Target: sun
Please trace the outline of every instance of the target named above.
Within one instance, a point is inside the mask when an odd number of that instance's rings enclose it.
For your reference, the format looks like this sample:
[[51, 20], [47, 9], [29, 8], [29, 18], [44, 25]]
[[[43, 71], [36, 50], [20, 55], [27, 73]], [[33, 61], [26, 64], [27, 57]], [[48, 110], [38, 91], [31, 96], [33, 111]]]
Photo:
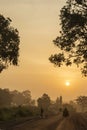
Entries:
[[70, 81], [66, 81], [65, 84], [66, 86], [70, 86]]

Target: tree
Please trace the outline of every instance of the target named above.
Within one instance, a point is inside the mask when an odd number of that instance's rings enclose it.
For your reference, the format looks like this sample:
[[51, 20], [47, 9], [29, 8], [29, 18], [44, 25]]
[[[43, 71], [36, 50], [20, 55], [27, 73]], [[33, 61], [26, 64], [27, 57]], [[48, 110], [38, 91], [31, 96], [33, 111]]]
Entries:
[[40, 108], [44, 108], [42, 109], [47, 110], [49, 107], [51, 102], [50, 98], [47, 94], [43, 94], [42, 97], [38, 98], [37, 103], [38, 103], [38, 107]]
[[28, 90], [26, 90], [22, 92], [20, 92], [16, 90], [15, 90], [11, 92], [13, 96], [12, 100], [12, 104], [18, 106], [33, 106], [35, 102], [33, 102], [35, 101], [31, 99], [31, 92]]
[[31, 96], [31, 92], [28, 90], [26, 90], [22, 92], [22, 94], [24, 98], [24, 104], [27, 105], [31, 105], [31, 100], [32, 102]]
[[76, 100], [77, 104], [80, 105], [80, 106], [83, 112], [84, 111], [86, 110], [87, 112], [87, 96], [79, 96]]
[[60, 13], [60, 17], [61, 23], [60, 22], [61, 27], [60, 36], [57, 37], [53, 42], [59, 49], [60, 50], [58, 54], [51, 55], [49, 59], [52, 63], [59, 67], [60, 67], [65, 64], [67, 66], [71, 66], [72, 64], [76, 64], [78, 68], [79, 67], [80, 67], [82, 75], [85, 76], [87, 76], [87, 1], [85, 0], [67, 0], [66, 5], [61, 9]]
[[62, 106], [62, 96], [60, 96], [60, 106]]
[[63, 109], [67, 108], [70, 113], [72, 113], [76, 111], [76, 108], [72, 105], [69, 103], [64, 103], [63, 105]]
[[55, 103], [55, 104], [57, 111], [59, 109], [60, 105], [60, 100], [58, 96]]
[[13, 95], [10, 93], [9, 89], [1, 89], [0, 87], [0, 107], [7, 107], [11, 106], [12, 98]]
[[12, 101], [12, 105], [15, 106], [22, 106], [24, 103], [25, 99], [22, 93], [16, 90], [15, 90], [11, 92], [13, 96]]
[[13, 65], [18, 65], [19, 48], [19, 44], [20, 42], [19, 37], [19, 33], [17, 29], [15, 29], [11, 26], [10, 25], [12, 21], [10, 18], [6, 18], [2, 15], [0, 15], [0, 71], [1, 73], [4, 69], [8, 68], [8, 66], [12, 64]]
[[22, 94], [24, 98], [24, 105], [29, 106], [35, 106], [35, 100], [33, 98], [32, 100], [31, 93], [29, 90], [26, 90], [22, 92]]

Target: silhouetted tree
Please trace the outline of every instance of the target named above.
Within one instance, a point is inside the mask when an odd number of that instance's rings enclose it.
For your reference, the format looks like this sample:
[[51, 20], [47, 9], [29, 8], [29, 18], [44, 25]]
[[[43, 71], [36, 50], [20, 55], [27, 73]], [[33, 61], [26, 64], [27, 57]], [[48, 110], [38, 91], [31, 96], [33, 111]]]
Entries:
[[6, 18], [2, 15], [0, 15], [0, 72], [4, 71], [2, 70], [5, 69], [10, 65], [12, 64], [13, 65], [18, 65], [19, 48], [19, 44], [20, 42], [19, 37], [19, 33], [17, 29], [15, 29], [11, 26], [10, 25], [12, 21], [10, 18]]
[[69, 103], [64, 103], [63, 106], [63, 108], [67, 108], [70, 113], [72, 113], [76, 111], [75, 107]]
[[60, 106], [60, 100], [58, 96], [55, 103], [56, 110], [57, 109], [58, 110]]
[[10, 93], [9, 89], [1, 89], [0, 87], [0, 107], [7, 107], [11, 106], [12, 98], [13, 95]]
[[77, 106], [76, 102], [71, 100], [69, 103], [76, 111]]
[[60, 102], [60, 106], [62, 106], [62, 96], [61, 95], [59, 100]]
[[49, 107], [51, 102], [50, 98], [47, 94], [43, 94], [42, 97], [38, 98], [37, 103], [38, 103], [38, 107], [40, 108], [44, 108], [42, 109], [47, 110]]
[[87, 111], [87, 96], [79, 96], [76, 100], [77, 104], [80, 105], [81, 108], [84, 113], [84, 109], [85, 110]]
[[22, 94], [24, 98], [24, 104], [27, 105], [31, 105], [31, 100], [32, 102], [31, 96], [31, 92], [28, 90], [26, 90], [22, 92]]
[[11, 92], [13, 94], [12, 103], [13, 106], [22, 106], [24, 103], [24, 98], [21, 92], [20, 92], [16, 90], [15, 90]]
[[67, 0], [66, 4], [61, 10], [60, 17], [61, 23], [60, 23], [62, 30], [60, 32], [60, 36], [59, 36], [53, 41], [54, 43], [59, 49], [60, 50], [58, 54], [51, 55], [49, 59], [49, 60], [57, 66], [60, 67], [64, 64], [67, 66], [71, 66], [72, 64], [76, 64], [79, 68], [79, 64], [83, 76], [87, 76], [87, 1], [85, 0]]
[[11, 92], [13, 94], [12, 103], [13, 105], [20, 106], [33, 106], [35, 102], [33, 102], [35, 101], [31, 99], [31, 92], [28, 90], [26, 90], [22, 92], [20, 92], [16, 90], [15, 90]]

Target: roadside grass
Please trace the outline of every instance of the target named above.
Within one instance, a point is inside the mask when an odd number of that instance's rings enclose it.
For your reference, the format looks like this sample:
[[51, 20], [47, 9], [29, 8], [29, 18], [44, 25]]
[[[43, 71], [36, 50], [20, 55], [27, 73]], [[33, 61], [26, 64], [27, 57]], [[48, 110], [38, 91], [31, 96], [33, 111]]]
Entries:
[[0, 108], [0, 121], [5, 121], [17, 119], [25, 117], [32, 117], [38, 115], [38, 108], [36, 107], [30, 107], [26, 106], [28, 107], [22, 106], [18, 106], [20, 107], [16, 107], [4, 108]]

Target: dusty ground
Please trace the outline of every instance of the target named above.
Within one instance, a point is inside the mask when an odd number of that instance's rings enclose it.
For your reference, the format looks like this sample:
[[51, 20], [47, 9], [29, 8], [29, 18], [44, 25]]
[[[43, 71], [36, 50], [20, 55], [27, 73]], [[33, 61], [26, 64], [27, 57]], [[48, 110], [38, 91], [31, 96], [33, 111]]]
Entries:
[[32, 120], [28, 120], [21, 123], [15, 124], [10, 127], [7, 127], [3, 130], [87, 130], [87, 118], [86, 114], [84, 114], [76, 113], [66, 118], [63, 118], [61, 115], [57, 116], [59, 115], [55, 116], [52, 116], [45, 119], [40, 119], [40, 118]]
[[60, 122], [61, 122], [62, 118], [61, 116], [52, 116], [54, 117], [50, 117], [45, 119], [39, 119], [34, 121], [28, 122], [23, 123], [25, 124], [21, 124], [11, 129], [12, 130], [55, 130]]
[[56, 130], [87, 130], [87, 117], [86, 117], [84, 113], [84, 115], [82, 114], [73, 114], [73, 115], [63, 120], [57, 128]]

